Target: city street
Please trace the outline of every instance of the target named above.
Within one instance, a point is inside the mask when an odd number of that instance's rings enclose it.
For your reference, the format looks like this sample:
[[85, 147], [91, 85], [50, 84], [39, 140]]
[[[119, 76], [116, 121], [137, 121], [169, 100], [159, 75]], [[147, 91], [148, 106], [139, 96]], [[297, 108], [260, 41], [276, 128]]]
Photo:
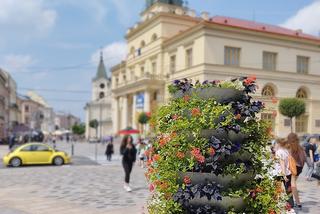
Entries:
[[[148, 194], [147, 184], [144, 175], [144, 170], [139, 167], [135, 166], [133, 170], [131, 183], [134, 190], [131, 193], [125, 192], [123, 188], [123, 179], [124, 175], [119, 156], [117, 153], [114, 160], [110, 164], [103, 160], [104, 145], [98, 145], [100, 165], [89, 159], [90, 155], [94, 159], [89, 148], [95, 148], [94, 144], [80, 143], [75, 146], [77, 152], [83, 156], [76, 156], [74, 164], [59, 167], [49, 166], [32, 166], [17, 168], [6, 168], [2, 166], [0, 170], [0, 214], [25, 214], [62, 213], [92, 214], [107, 213], [142, 213], [145, 205]], [[7, 146], [0, 146], [1, 156], [7, 152]], [[61, 142], [59, 148], [68, 148], [69, 145]], [[118, 152], [117, 147], [114, 151]]]
[[[97, 144], [97, 154], [98, 161], [95, 163], [95, 144], [83, 143], [75, 143], [75, 156], [73, 159], [73, 164], [60, 167], [48, 166], [30, 166], [18, 168], [7, 168], [1, 165], [0, 174], [0, 206], [1, 214], [41, 214], [45, 213], [49, 214], [53, 213], [102, 214], [141, 213], [145, 212], [146, 200], [148, 196], [148, 190], [146, 181], [144, 177], [144, 170], [137, 166], [133, 169], [132, 180], [133, 192], [129, 193], [125, 192], [122, 187], [123, 181], [123, 170], [121, 166], [120, 157], [118, 152], [119, 142], [115, 144], [115, 154], [112, 162], [108, 163], [105, 159], [104, 152], [105, 144]], [[300, 194], [303, 204], [303, 210], [296, 213], [317, 213], [320, 208], [318, 201], [320, 197], [319, 187], [315, 181], [309, 182], [305, 181], [304, 176], [299, 179]], [[57, 148], [70, 153], [71, 143], [57, 142]], [[1, 156], [7, 152], [7, 146], [0, 146], [0, 154]]]

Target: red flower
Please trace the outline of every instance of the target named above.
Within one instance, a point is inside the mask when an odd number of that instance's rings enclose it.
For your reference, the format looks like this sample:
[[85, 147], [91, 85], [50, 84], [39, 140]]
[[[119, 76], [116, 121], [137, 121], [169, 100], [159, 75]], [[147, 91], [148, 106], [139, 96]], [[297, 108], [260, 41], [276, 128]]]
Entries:
[[256, 81], [256, 76], [248, 76], [250, 77], [246, 77], [248, 78], [243, 81], [245, 85], [250, 85]]
[[241, 118], [241, 114], [237, 114], [235, 117], [235, 119], [239, 120]]
[[153, 162], [150, 158], [147, 162], [147, 166], [151, 166]]
[[166, 137], [168, 136], [161, 138], [159, 142], [159, 143], [161, 147], [168, 143], [170, 141], [170, 137]]
[[208, 150], [208, 151], [210, 155], [210, 156], [214, 156], [216, 152], [214, 148], [212, 147], [211, 146]]
[[175, 120], [176, 120], [180, 117], [176, 114], [174, 114], [173, 116], [172, 114], [172, 119]]
[[191, 181], [190, 177], [186, 176], [185, 176], [183, 180], [185, 184], [190, 184], [191, 182]]
[[195, 156], [199, 155], [200, 153], [200, 149], [198, 148], [193, 148], [191, 152], [192, 155]]
[[198, 116], [202, 113], [201, 112], [199, 108], [193, 108], [191, 112], [192, 114], [192, 116]]
[[273, 97], [272, 96], [272, 100], [271, 98], [273, 104], [276, 104], [278, 102], [277, 98]]
[[154, 186], [155, 185], [151, 184], [149, 186], [149, 191], [152, 192], [154, 191]]
[[185, 154], [181, 152], [177, 152], [177, 154], [176, 154], [179, 159], [183, 159], [185, 156]]
[[196, 157], [197, 161], [201, 163], [204, 163], [205, 161], [205, 157], [201, 155], [200, 155]]
[[154, 156], [153, 154], [153, 160], [155, 161], [159, 161], [161, 157], [159, 154], [155, 154]]
[[275, 211], [271, 209], [272, 210], [269, 210], [268, 214], [276, 214], [276, 212]]
[[192, 156], [194, 156], [197, 161], [201, 163], [204, 163], [205, 159], [206, 158], [202, 155], [201, 154], [200, 149], [198, 148], [193, 148], [193, 150], [191, 152]]
[[190, 99], [191, 98], [187, 95], [186, 94], [183, 98], [185, 102], [188, 102]]
[[285, 207], [287, 211], [288, 209], [288, 211], [292, 209], [291, 205], [288, 203], [286, 203], [286, 207]]

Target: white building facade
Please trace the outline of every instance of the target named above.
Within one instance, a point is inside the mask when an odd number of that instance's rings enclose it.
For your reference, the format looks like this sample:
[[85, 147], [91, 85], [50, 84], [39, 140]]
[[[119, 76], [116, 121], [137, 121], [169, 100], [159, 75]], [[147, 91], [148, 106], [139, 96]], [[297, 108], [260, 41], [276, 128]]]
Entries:
[[[86, 131], [85, 135], [87, 139], [92, 138], [97, 138], [101, 139], [105, 137], [113, 134], [112, 121], [112, 114], [111, 110], [112, 108], [111, 85], [111, 79], [107, 75], [103, 59], [103, 56], [101, 52], [100, 60], [97, 71], [96, 77], [92, 81], [92, 98], [90, 102], [86, 104], [85, 109], [86, 117], [85, 121], [86, 127]], [[90, 127], [90, 121], [97, 120], [99, 124], [97, 130]]]
[[114, 103], [114, 132], [128, 126], [137, 127], [136, 117], [137, 113], [143, 111], [152, 113], [158, 106], [166, 102], [169, 97], [167, 87], [173, 80], [186, 78], [200, 81], [225, 79], [233, 77], [256, 75], [259, 88], [255, 98], [263, 100], [266, 104], [266, 110], [261, 114], [261, 118], [272, 123], [275, 135], [284, 136], [290, 132], [290, 121], [278, 112], [278, 100], [287, 97], [298, 97], [305, 101], [307, 108], [306, 113], [295, 120], [293, 126], [298, 134], [313, 133], [320, 133], [320, 76], [320, 38], [305, 34], [299, 30], [292, 30], [270, 25], [221, 16], [209, 17], [208, 13], [202, 12], [201, 17], [197, 17], [195, 11], [183, 7], [181, 1], [147, 1], [147, 8], [141, 15], [141, 21], [127, 32], [128, 54], [126, 60], [112, 69], [112, 87]]

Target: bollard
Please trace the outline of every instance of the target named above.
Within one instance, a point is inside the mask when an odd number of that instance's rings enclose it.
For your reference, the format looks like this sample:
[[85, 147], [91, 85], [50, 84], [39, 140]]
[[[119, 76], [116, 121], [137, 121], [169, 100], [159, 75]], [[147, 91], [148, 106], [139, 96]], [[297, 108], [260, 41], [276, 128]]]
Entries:
[[72, 143], [71, 148], [71, 154], [73, 157], [74, 153], [74, 143]]

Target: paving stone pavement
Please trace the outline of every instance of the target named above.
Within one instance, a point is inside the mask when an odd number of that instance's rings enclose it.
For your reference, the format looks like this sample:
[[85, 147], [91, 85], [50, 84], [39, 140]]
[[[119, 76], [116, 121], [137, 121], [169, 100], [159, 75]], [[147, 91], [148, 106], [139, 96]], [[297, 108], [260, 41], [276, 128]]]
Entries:
[[145, 202], [148, 195], [147, 185], [141, 168], [137, 167], [133, 169], [132, 179], [133, 191], [130, 193], [124, 191], [123, 186], [123, 171], [121, 167], [117, 166], [111, 166], [96, 165], [92, 166], [68, 166], [62, 167], [44, 166], [0, 169], [0, 214], [26, 214], [75, 213], [79, 214], [126, 213], [127, 208], [130, 208], [131, 213], [142, 213]]
[[[120, 157], [118, 153], [119, 143], [115, 143], [115, 154], [112, 162], [107, 162], [104, 155], [105, 144], [97, 144], [97, 162], [95, 162], [95, 145], [87, 143], [75, 143], [75, 155], [73, 158], [73, 164], [61, 167], [47, 166], [38, 166], [22, 167], [17, 169], [2, 167], [0, 170], [0, 214], [110, 214], [136, 214], [147, 213], [144, 209], [148, 195], [147, 184], [144, 175], [144, 170], [136, 166], [133, 170], [132, 179], [132, 183], [134, 187], [134, 191], [130, 193], [125, 192], [122, 187], [123, 181], [123, 171], [121, 165]], [[298, 181], [298, 187], [300, 191], [300, 197], [303, 204], [302, 210], [295, 210], [299, 214], [309, 213], [312, 214], [320, 214], [320, 187], [316, 181], [309, 182], [303, 177], [304, 171]], [[57, 148], [71, 153], [71, 144], [67, 144], [62, 142], [58, 142]], [[7, 146], [0, 146], [0, 156], [2, 157], [7, 151]]]

